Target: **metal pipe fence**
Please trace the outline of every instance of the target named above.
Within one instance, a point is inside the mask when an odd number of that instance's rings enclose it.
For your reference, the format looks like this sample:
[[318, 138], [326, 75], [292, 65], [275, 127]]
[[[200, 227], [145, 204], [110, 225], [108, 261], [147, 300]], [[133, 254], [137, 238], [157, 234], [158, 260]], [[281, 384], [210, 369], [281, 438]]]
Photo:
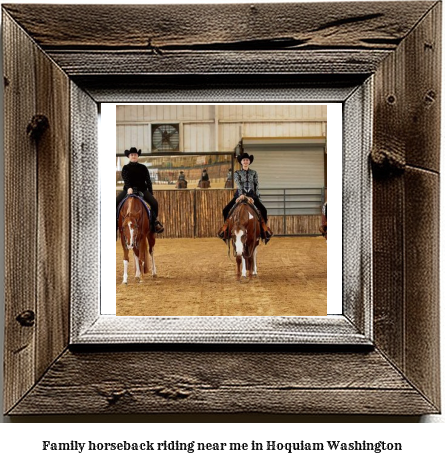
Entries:
[[287, 227], [287, 219], [291, 217], [314, 215], [321, 215], [321, 208], [325, 201], [326, 197], [326, 187], [306, 187], [304, 188], [266, 188], [261, 189], [261, 200], [268, 212], [268, 216], [283, 217], [283, 231], [284, 235], [288, 234]]

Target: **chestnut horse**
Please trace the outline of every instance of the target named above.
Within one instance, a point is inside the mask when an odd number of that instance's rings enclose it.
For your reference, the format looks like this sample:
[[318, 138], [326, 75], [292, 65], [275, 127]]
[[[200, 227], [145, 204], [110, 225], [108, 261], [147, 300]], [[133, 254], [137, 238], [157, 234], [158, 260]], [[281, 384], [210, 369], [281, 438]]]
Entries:
[[199, 188], [206, 189], [210, 188], [210, 181], [203, 180], [199, 180], [198, 185], [197, 187]]
[[118, 224], [124, 256], [124, 265], [123, 284], [127, 284], [128, 276], [129, 251], [132, 250], [134, 258], [136, 271], [135, 278], [142, 282], [144, 273], [148, 273], [148, 254], [151, 258], [152, 277], [156, 277], [156, 269], [154, 257], [155, 233], [151, 232], [149, 217], [142, 199], [134, 195], [130, 195], [125, 200], [119, 212]]
[[[249, 278], [257, 276], [257, 266], [256, 261], [257, 247], [259, 244], [261, 236], [260, 227], [260, 223], [257, 213], [252, 205], [246, 201], [241, 201], [235, 208], [230, 215], [228, 219], [229, 232], [232, 240], [234, 254], [237, 264], [237, 271], [236, 276], [239, 281], [241, 277], [247, 278], [247, 271], [249, 274]], [[242, 262], [242, 274], [240, 269]]]
[[179, 189], [186, 189], [188, 184], [189, 183], [185, 180], [179, 180], [181, 181], [177, 181], [176, 188]]

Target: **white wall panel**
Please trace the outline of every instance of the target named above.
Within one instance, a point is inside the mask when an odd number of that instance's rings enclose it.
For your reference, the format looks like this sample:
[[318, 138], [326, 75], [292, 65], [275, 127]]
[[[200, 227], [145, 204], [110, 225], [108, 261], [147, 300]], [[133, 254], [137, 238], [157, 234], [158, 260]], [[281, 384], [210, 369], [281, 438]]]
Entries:
[[324, 183], [324, 150], [322, 146], [300, 146], [296, 145], [292, 147], [265, 145], [245, 145], [246, 151], [254, 155], [255, 158], [251, 168], [258, 172], [260, 183], [260, 187], [272, 189], [277, 188], [294, 188], [323, 187]]
[[[229, 121], [254, 121], [277, 120], [327, 119], [327, 107], [324, 105], [219, 105], [219, 119]], [[199, 121], [208, 120], [213, 118], [213, 105], [208, 105], [119, 105], [117, 108], [117, 122], [128, 122], [143, 121], [147, 122], [178, 121]]]
[[[326, 127], [327, 107], [323, 105], [219, 105], [218, 109], [218, 151], [232, 151], [242, 137], [320, 137], [326, 135]], [[149, 123], [166, 122], [183, 122], [184, 131], [183, 138], [183, 151], [212, 151], [216, 150], [214, 137], [215, 129], [215, 105], [118, 105], [116, 109], [117, 131], [117, 151], [122, 151], [131, 146], [141, 148], [144, 152], [151, 151], [149, 129]]]
[[230, 124], [227, 123], [219, 125], [219, 151], [232, 151], [240, 140], [240, 124]]
[[117, 153], [123, 153], [125, 149], [124, 150], [125, 144], [124, 134], [125, 132], [125, 127], [123, 126], [118, 125], [116, 129], [116, 149]]
[[191, 123], [183, 125], [184, 129], [184, 152], [200, 152], [213, 151], [215, 150], [213, 141], [213, 137], [214, 131], [213, 124], [205, 123]]

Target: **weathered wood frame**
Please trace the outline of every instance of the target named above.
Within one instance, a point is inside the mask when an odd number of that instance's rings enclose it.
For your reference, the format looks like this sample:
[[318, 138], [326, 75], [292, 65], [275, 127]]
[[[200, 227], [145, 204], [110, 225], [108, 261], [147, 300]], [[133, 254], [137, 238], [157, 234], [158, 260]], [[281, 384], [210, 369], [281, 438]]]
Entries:
[[[5, 121], [5, 328], [5, 384], [4, 411], [11, 415], [63, 413], [241, 413], [335, 413], [412, 414], [435, 413], [440, 411], [438, 293], [441, 2], [370, 3], [294, 4], [150, 6], [94, 5], [3, 5]], [[191, 101], [222, 100], [229, 92], [236, 101], [249, 101], [249, 89], [260, 88], [264, 99], [274, 101], [303, 88], [316, 99], [322, 89], [361, 88], [372, 79], [372, 122], [362, 123], [372, 130], [370, 161], [373, 167], [372, 256], [360, 258], [372, 261], [372, 312], [357, 311], [349, 321], [354, 333], [366, 339], [366, 344], [342, 336], [338, 330], [320, 344], [262, 345], [259, 339], [252, 345], [204, 344], [197, 345], [161, 344], [128, 345], [134, 340], [127, 336], [111, 345], [85, 340], [82, 331], [74, 338], [69, 324], [72, 299], [84, 310], [96, 305], [91, 289], [99, 285], [98, 269], [93, 268], [86, 279], [72, 279], [73, 266], [88, 268], [97, 251], [86, 251], [81, 239], [96, 230], [90, 219], [99, 216], [90, 199], [96, 183], [74, 167], [89, 163], [97, 148], [96, 122], [87, 116], [83, 124], [72, 123], [82, 115], [95, 115], [99, 102], [120, 101]], [[314, 343], [331, 323], [305, 322], [307, 333], [314, 332]], [[82, 324], [92, 328], [94, 312], [87, 312]], [[28, 126], [34, 115], [45, 115], [48, 126], [38, 121]], [[134, 26], [130, 32], [121, 26], [130, 17]], [[353, 308], [364, 307], [359, 297]], [[69, 163], [76, 156], [81, 163]]]

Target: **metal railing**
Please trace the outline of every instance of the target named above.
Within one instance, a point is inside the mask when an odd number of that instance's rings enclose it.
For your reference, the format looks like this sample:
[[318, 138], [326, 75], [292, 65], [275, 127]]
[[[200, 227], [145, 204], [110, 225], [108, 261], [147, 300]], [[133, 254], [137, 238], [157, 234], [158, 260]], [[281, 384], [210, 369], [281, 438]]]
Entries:
[[309, 215], [321, 215], [321, 208], [325, 201], [326, 197], [326, 187], [320, 187], [318, 188], [275, 188], [271, 189], [261, 188], [261, 200], [268, 212], [268, 216], [283, 216], [283, 226], [286, 235], [286, 218], [290, 216]]

